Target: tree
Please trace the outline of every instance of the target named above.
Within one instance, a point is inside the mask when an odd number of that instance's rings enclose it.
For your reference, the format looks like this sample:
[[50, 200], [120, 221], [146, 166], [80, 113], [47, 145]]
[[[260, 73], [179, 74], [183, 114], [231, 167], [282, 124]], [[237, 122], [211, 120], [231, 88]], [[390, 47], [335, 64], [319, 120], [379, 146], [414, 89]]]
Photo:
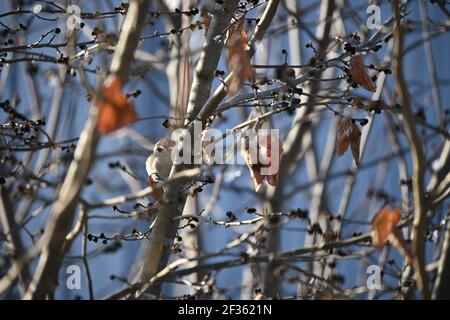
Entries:
[[[449, 205], [449, 110], [446, 106], [449, 67], [437, 51], [449, 49], [442, 36], [448, 32], [448, 10], [444, 2], [396, 1], [368, 6], [366, 2], [269, 0], [263, 1], [163, 1], [134, 0], [109, 4], [83, 1], [66, 6], [56, 2], [10, 0], [1, 5], [0, 86], [0, 223], [0, 296], [15, 299], [55, 299], [80, 297], [94, 299], [234, 298], [253, 299], [287, 298], [304, 299], [449, 299], [450, 256]], [[171, 158], [153, 162], [164, 150], [171, 151]]]

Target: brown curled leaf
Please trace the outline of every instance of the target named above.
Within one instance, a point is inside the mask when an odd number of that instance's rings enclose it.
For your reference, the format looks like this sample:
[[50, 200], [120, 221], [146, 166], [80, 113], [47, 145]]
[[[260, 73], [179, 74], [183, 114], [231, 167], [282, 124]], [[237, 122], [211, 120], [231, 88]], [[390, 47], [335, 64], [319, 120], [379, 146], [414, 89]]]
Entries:
[[375, 92], [377, 88], [374, 82], [373, 82], [365, 65], [363, 57], [361, 54], [358, 54], [351, 57], [349, 71], [350, 75], [355, 82], [363, 88], [371, 92]]
[[[275, 139], [273, 139], [269, 136], [259, 136], [256, 148], [256, 152], [252, 152], [247, 148], [242, 149], [242, 155], [249, 169], [253, 184], [256, 192], [259, 192], [265, 179], [269, 185], [276, 186], [278, 182], [279, 168], [283, 150], [281, 143]], [[274, 154], [275, 149], [278, 154]]]
[[244, 20], [242, 19], [229, 29], [227, 40], [225, 44], [228, 50], [228, 67], [230, 72], [233, 72], [228, 88], [228, 94], [231, 95], [235, 94], [242, 86], [245, 80], [251, 80], [254, 76], [254, 71], [252, 66], [250, 57], [246, 49], [247, 45], [247, 36], [244, 30]]
[[347, 118], [343, 118], [338, 124], [337, 133], [337, 152], [338, 156], [342, 156], [346, 152], [350, 146], [353, 157], [357, 166], [359, 166], [360, 162], [360, 146], [361, 132], [357, 125], [353, 123], [352, 119]]

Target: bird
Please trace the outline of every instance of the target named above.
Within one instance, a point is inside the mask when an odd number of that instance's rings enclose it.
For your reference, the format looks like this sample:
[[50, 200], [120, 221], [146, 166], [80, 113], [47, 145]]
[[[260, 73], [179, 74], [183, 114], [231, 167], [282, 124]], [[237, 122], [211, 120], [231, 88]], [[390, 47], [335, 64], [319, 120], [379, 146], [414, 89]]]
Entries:
[[[148, 177], [147, 181], [150, 186], [157, 184], [164, 181], [169, 177], [172, 167], [173, 163], [172, 158], [172, 150], [175, 145], [174, 141], [167, 138], [163, 138], [156, 143], [154, 147], [153, 153], [147, 158], [145, 164]], [[152, 191], [151, 194], [159, 204], [161, 202], [164, 194], [164, 187], [159, 187]]]

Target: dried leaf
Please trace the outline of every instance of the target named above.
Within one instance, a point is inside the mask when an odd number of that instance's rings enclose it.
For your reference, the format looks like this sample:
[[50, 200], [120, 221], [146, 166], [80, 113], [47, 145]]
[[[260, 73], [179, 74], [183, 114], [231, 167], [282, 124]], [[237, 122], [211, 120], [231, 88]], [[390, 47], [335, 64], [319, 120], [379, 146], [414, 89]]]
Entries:
[[353, 157], [357, 166], [359, 166], [360, 162], [360, 146], [361, 132], [358, 127], [357, 125], [352, 123], [351, 129], [352, 128], [349, 138], [350, 146]]
[[[164, 194], [164, 188], [162, 187], [158, 187], [160, 188], [156, 188], [149, 194], [155, 199], [157, 203], [160, 203], [162, 201]], [[159, 182], [152, 178], [154, 177], [149, 176], [147, 181], [150, 186], [154, 185], [158, 183]]]
[[229, 29], [226, 44], [225, 44], [228, 50], [228, 70], [234, 72], [228, 87], [228, 94], [231, 95], [235, 94], [242, 86], [245, 80], [251, 80], [254, 76], [254, 72], [249, 54], [246, 50], [247, 42], [247, 36], [244, 30], [244, 20], [239, 21], [241, 22], [236, 23], [233, 27]]
[[364, 63], [363, 56], [358, 54], [351, 57], [350, 63], [349, 72], [353, 80], [359, 85], [368, 91], [375, 92], [377, 88], [375, 84], [372, 80], [366, 67]]
[[98, 131], [103, 134], [107, 134], [119, 129], [128, 124], [136, 120], [137, 116], [132, 105], [129, 102], [125, 95], [121, 94], [122, 86], [122, 81], [117, 77], [102, 88], [100, 96], [97, 99], [96, 103], [99, 108], [99, 115], [97, 125]]
[[374, 246], [378, 248], [382, 248], [385, 244], [390, 243], [400, 252], [405, 259], [406, 263], [411, 263], [413, 260], [413, 255], [411, 251], [406, 243], [400, 229], [396, 226], [400, 220], [401, 215], [398, 209], [391, 210], [388, 208], [382, 208], [375, 216], [372, 222], [372, 240]]
[[346, 152], [350, 146], [353, 157], [357, 166], [359, 166], [360, 162], [360, 146], [361, 132], [356, 124], [352, 122], [352, 120], [348, 118], [344, 118], [339, 122], [337, 132], [337, 152], [338, 156], [342, 156]]
[[[280, 141], [273, 141], [270, 136], [260, 136], [258, 139], [256, 152], [250, 152], [247, 147], [243, 149], [242, 154], [249, 169], [256, 192], [259, 192], [264, 180], [267, 180], [267, 183], [273, 186], [276, 186], [278, 182], [279, 168], [283, 150]], [[272, 155], [274, 148], [278, 153], [278, 157]], [[267, 172], [262, 172], [263, 167]], [[273, 146], [271, 142], [275, 142]]]
[[349, 119], [343, 119], [338, 123], [337, 134], [337, 152], [338, 156], [342, 156], [347, 150], [349, 146], [349, 144], [347, 132], [349, 129], [351, 125], [351, 120]]
[[372, 237], [374, 246], [380, 248], [384, 246], [389, 239], [389, 237], [393, 231], [396, 225], [400, 220], [400, 213], [398, 209], [394, 209], [392, 212], [389, 208], [384, 208], [378, 212], [375, 216], [372, 222], [372, 229], [373, 235]]

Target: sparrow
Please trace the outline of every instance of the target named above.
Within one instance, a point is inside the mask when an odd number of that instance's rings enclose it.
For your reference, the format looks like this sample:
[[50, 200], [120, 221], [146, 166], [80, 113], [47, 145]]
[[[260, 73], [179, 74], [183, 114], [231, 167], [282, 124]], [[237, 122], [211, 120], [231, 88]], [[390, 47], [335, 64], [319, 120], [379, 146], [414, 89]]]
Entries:
[[[173, 164], [172, 157], [172, 150], [175, 145], [175, 142], [167, 138], [163, 138], [156, 143], [154, 147], [153, 153], [146, 159], [146, 170], [148, 175], [148, 179], [147, 181], [150, 186], [154, 185], [165, 180], [169, 177], [171, 169]], [[154, 190], [151, 194], [155, 199], [158, 204], [162, 200], [164, 193], [164, 187], [159, 187]]]

